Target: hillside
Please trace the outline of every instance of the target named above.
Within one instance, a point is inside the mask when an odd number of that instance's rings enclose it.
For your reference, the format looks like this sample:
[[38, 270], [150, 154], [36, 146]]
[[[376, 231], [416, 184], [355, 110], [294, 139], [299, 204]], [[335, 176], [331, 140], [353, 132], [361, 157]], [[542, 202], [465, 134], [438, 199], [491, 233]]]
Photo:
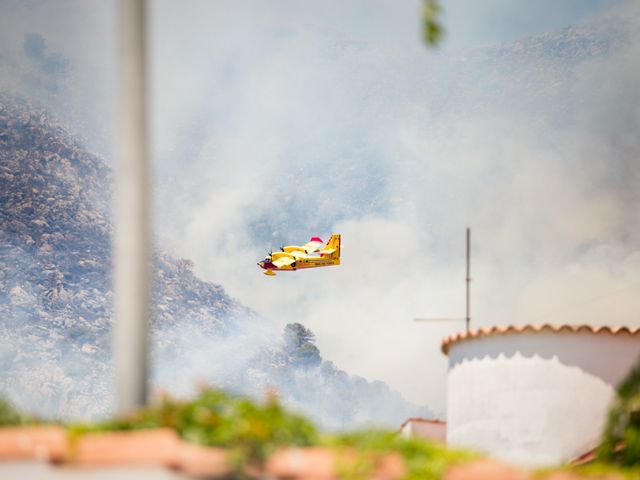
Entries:
[[[0, 94], [0, 372], [0, 391], [26, 409], [49, 415], [85, 417], [107, 414], [111, 405], [110, 329], [112, 316], [110, 191], [111, 169], [98, 155], [87, 151], [75, 137], [46, 113], [7, 94]], [[287, 403], [334, 429], [373, 422], [390, 426], [398, 425], [406, 416], [429, 412], [411, 405], [382, 383], [350, 376], [322, 358], [310, 331], [299, 324], [291, 324], [281, 333], [270, 322], [228, 296], [221, 286], [202, 281], [192, 273], [193, 262], [172, 257], [157, 247], [154, 252], [155, 279], [153, 293], [153, 380], [156, 387], [182, 393], [192, 392], [198, 380], [213, 383], [234, 390], [261, 396], [267, 388], [275, 388]]]

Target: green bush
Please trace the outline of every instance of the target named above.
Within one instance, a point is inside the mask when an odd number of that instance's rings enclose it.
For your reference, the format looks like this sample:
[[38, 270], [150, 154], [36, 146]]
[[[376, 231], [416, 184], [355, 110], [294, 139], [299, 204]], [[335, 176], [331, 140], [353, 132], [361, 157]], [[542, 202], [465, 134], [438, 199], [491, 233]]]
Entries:
[[612, 463], [626, 467], [640, 467], [640, 362], [638, 362], [618, 388], [616, 397], [611, 406], [606, 427], [603, 436], [603, 440], [598, 452], [599, 460]]
[[326, 440], [327, 445], [339, 448], [353, 448], [357, 453], [359, 460], [345, 470], [339, 472], [341, 478], [356, 479], [371, 478], [374, 466], [373, 461], [385, 455], [394, 453], [398, 454], [404, 459], [407, 470], [405, 480], [440, 480], [448, 468], [458, 463], [478, 458], [477, 454], [449, 449], [443, 445], [414, 438], [406, 438], [395, 432], [380, 430], [365, 430], [359, 432], [343, 434]]
[[313, 424], [304, 418], [286, 411], [275, 396], [270, 396], [263, 405], [247, 398], [226, 393], [217, 389], [209, 388], [204, 390], [193, 400], [185, 401], [165, 397], [157, 404], [141, 409], [134, 414], [93, 425], [80, 425], [72, 428], [76, 434], [95, 431], [144, 429], [166, 427], [175, 429], [185, 440], [203, 445], [224, 447], [233, 450], [238, 461], [256, 463], [263, 460], [279, 446], [307, 446], [317, 442], [317, 431]]
[[407, 480], [419, 479], [430, 480], [440, 479], [446, 468], [458, 462], [473, 458], [470, 454], [447, 449], [443, 446], [414, 439], [407, 439], [391, 431], [370, 430], [321, 438], [313, 424], [304, 418], [287, 412], [273, 395], [263, 405], [241, 396], [232, 395], [216, 389], [209, 388], [204, 390], [194, 399], [187, 401], [177, 400], [167, 396], [155, 405], [141, 409], [131, 415], [96, 424], [75, 426], [72, 430], [76, 435], [88, 432], [120, 430], [130, 430], [166, 427], [175, 429], [185, 440], [202, 445], [223, 447], [231, 450], [238, 470], [246, 463], [258, 464], [279, 447], [290, 446], [302, 447], [321, 444], [339, 450], [349, 448], [356, 452], [356, 462], [339, 469], [340, 477], [349, 479], [370, 478], [376, 459], [388, 454], [396, 453], [402, 456], [407, 464]]
[[22, 415], [6, 400], [0, 397], [0, 426], [5, 426], [18, 425], [23, 423], [24, 419]]

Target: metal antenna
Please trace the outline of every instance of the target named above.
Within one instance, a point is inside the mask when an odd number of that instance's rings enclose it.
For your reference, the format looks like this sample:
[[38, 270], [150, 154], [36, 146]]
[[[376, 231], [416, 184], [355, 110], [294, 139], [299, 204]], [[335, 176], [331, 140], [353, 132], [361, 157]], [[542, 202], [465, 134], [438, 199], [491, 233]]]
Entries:
[[471, 315], [470, 306], [470, 284], [471, 280], [470, 273], [470, 256], [471, 252], [470, 243], [471, 237], [470, 228], [466, 228], [466, 276], [465, 280], [466, 284], [466, 314], [465, 318], [449, 318], [443, 317], [433, 318], [415, 318], [414, 321], [419, 322], [437, 322], [460, 321], [465, 321], [467, 334], [470, 330]]
[[470, 310], [470, 284], [471, 280], [470, 275], [470, 242], [471, 236], [470, 229], [471, 228], [467, 227], [466, 232], [466, 330], [468, 334], [470, 330], [471, 313]]

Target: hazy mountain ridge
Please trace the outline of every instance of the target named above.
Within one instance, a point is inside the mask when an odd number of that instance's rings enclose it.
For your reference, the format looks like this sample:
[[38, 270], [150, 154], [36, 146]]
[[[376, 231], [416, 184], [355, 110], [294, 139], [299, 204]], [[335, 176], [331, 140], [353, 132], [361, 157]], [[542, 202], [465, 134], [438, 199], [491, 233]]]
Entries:
[[532, 124], [551, 122], [560, 129], [573, 124], [572, 112], [575, 108], [571, 101], [585, 71], [580, 67], [614, 56], [632, 43], [634, 33], [630, 24], [609, 21], [602, 24], [588, 24], [569, 27], [529, 37], [515, 42], [474, 49], [452, 58], [450, 82], [443, 78], [437, 79], [432, 85], [448, 85], [459, 94], [452, 96], [444, 96], [448, 101], [440, 107], [444, 116], [467, 115], [471, 112], [495, 112], [496, 106], [502, 106], [513, 115], [517, 115], [525, 122]]
[[[340, 105], [327, 104], [328, 119], [300, 127], [292, 124], [286, 155], [292, 151], [290, 168], [281, 167], [277, 176], [266, 175], [261, 181], [269, 183], [269, 199], [276, 198], [266, 205], [262, 198], [246, 207], [247, 224], [253, 240], [267, 248], [284, 243], [283, 232], [294, 238], [304, 238], [309, 231], [327, 231], [331, 225], [345, 220], [366, 218], [371, 212], [381, 215], [392, 215], [395, 209], [403, 208], [403, 191], [391, 183], [393, 169], [381, 158], [380, 139], [388, 135], [394, 161], [401, 164], [411, 152], [403, 152], [402, 137], [407, 129], [423, 124], [425, 142], [430, 141], [437, 145], [440, 136], [449, 134], [470, 119], [487, 115], [483, 120], [511, 122], [515, 119], [535, 130], [539, 125], [553, 125], [551, 143], [555, 134], [575, 130], [584, 96], [577, 95], [588, 70], [621, 53], [632, 43], [634, 34], [631, 25], [607, 21], [601, 25], [580, 25], [529, 37], [519, 41], [457, 52], [446, 58], [429, 51], [419, 58], [414, 53], [362, 43], [345, 48], [336, 39], [335, 51], [312, 50], [318, 63], [347, 84], [357, 86], [348, 91], [348, 101], [354, 105], [348, 113]], [[209, 140], [219, 135], [220, 142], [224, 142], [223, 131], [211, 130]], [[398, 131], [388, 132], [390, 117], [400, 126]], [[318, 215], [304, 215], [303, 210], [312, 204]], [[326, 131], [338, 124], [329, 143], [325, 140]], [[336, 83], [337, 94], [347, 96], [343, 83]], [[185, 144], [198, 144], [199, 139], [186, 136]], [[321, 94], [332, 99], [335, 92], [328, 89]], [[416, 164], [416, 175], [420, 174], [421, 164]], [[309, 125], [316, 127], [320, 133], [310, 130]], [[314, 171], [314, 175], [303, 175], [307, 171]], [[271, 204], [279, 207], [275, 214]]]
[[[50, 415], [98, 415], [108, 413], [112, 399], [109, 331], [112, 317], [111, 250], [109, 207], [111, 172], [100, 156], [90, 153], [49, 115], [10, 95], [0, 94], [0, 372], [0, 392], [20, 401], [22, 407]], [[153, 333], [154, 385], [183, 394], [194, 388], [197, 379], [259, 396], [272, 387], [280, 392], [285, 402], [307, 413], [328, 426], [336, 428], [372, 422], [393, 425], [409, 415], [429, 412], [409, 404], [384, 384], [350, 376], [322, 358], [314, 343], [313, 334], [298, 324], [287, 328], [283, 337], [273, 324], [228, 296], [221, 286], [199, 280], [192, 272], [193, 262], [174, 258], [158, 249], [154, 252]]]

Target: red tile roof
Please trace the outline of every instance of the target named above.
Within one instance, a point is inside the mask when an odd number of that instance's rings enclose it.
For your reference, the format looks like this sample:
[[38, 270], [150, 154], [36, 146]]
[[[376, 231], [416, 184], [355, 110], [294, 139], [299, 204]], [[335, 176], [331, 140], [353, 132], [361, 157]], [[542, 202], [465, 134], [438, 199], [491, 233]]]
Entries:
[[[191, 444], [181, 439], [174, 430], [164, 428], [148, 430], [88, 433], [72, 439], [63, 428], [58, 426], [35, 426], [31, 427], [0, 427], [0, 476], [4, 475], [2, 460], [45, 461], [60, 465], [89, 468], [107, 468], [115, 466], [136, 468], [145, 467], [162, 467], [174, 470], [187, 477], [230, 478], [236, 476], [232, 466], [232, 452], [224, 449]], [[247, 466], [245, 472], [248, 477], [296, 480], [337, 480], [344, 469], [357, 471], [362, 460], [361, 453], [352, 448], [309, 447], [278, 450], [268, 457], [264, 465]], [[403, 458], [397, 453], [377, 454], [367, 454], [373, 468], [368, 478], [391, 480], [398, 480], [406, 475], [407, 471]]]
[[[234, 472], [230, 463], [230, 451], [187, 443], [179, 438], [175, 432], [167, 429], [140, 431], [89, 433], [72, 439], [63, 428], [56, 426], [35, 426], [31, 427], [0, 427], [0, 460], [47, 461], [57, 464], [61, 463], [69, 467], [78, 466], [95, 469], [107, 469], [116, 465], [134, 469], [144, 475], [143, 466], [169, 468], [188, 478], [234, 478]], [[362, 470], [362, 453], [352, 448], [334, 449], [323, 447], [298, 448], [275, 451], [261, 467], [248, 467], [244, 474], [252, 478], [269, 478], [285, 480], [337, 480], [352, 471], [370, 479], [381, 480], [398, 480], [407, 474], [407, 466], [400, 454], [394, 453], [371, 456], [373, 470], [366, 475]], [[544, 474], [523, 470], [492, 460], [477, 460], [456, 465], [444, 472], [443, 480], [587, 480], [592, 477], [585, 477], [574, 471], [556, 471]], [[624, 480], [621, 475], [614, 473], [606, 476], [606, 480]], [[410, 420], [431, 423], [443, 422], [416, 418]], [[4, 474], [4, 463], [0, 461], [0, 475]]]
[[640, 334], [640, 327], [628, 327], [624, 326], [618, 327], [582, 325], [559, 325], [549, 324], [535, 325], [528, 324], [522, 325], [497, 326], [482, 328], [468, 332], [461, 332], [447, 337], [442, 340], [441, 349], [444, 354], [448, 354], [450, 346], [461, 341], [485, 336], [515, 333], [533, 332], [538, 333], [543, 331], [560, 332], [564, 331], [575, 332], [585, 331], [595, 334], [602, 333], [606, 333], [615, 335], [624, 333], [635, 336]]
[[74, 442], [66, 460], [78, 465], [115, 465], [119, 464], [136, 465], [160, 465], [169, 467], [178, 464], [180, 459], [180, 449], [185, 445], [174, 429], [164, 428], [151, 430], [103, 432], [83, 435]]
[[585, 472], [581, 472], [578, 470], [561, 469], [550, 471], [532, 471], [520, 469], [494, 460], [482, 459], [456, 465], [449, 469], [443, 476], [443, 480], [589, 480], [624, 480], [625, 476], [621, 473], [612, 471], [598, 474]]
[[401, 430], [410, 422], [425, 423], [442, 425], [446, 425], [446, 422], [441, 420], [435, 419], [427, 419], [420, 417], [411, 417], [409, 418], [403, 422], [399, 429], [400, 430]]
[[521, 470], [499, 462], [491, 460], [478, 460], [452, 467], [444, 476], [445, 480], [531, 480], [536, 477], [530, 472]]
[[[345, 476], [356, 475], [358, 468], [362, 468], [362, 453], [350, 448], [336, 450], [324, 447], [309, 447], [311, 448], [281, 450], [270, 456], [266, 463], [264, 474], [265, 478], [324, 480], [336, 480]], [[366, 477], [374, 479], [393, 480], [403, 478], [407, 473], [406, 466], [402, 457], [397, 453], [392, 453], [379, 456], [368, 455], [374, 469]]]
[[69, 439], [66, 431], [62, 428], [58, 426], [41, 426], [31, 427], [24, 426], [20, 427], [4, 427], [0, 428], [0, 460], [27, 459], [36, 459], [46, 461], [59, 459], [66, 456], [68, 452]]
[[[597, 447], [585, 452], [569, 461], [568, 464], [572, 466], [579, 466], [587, 464], [593, 462], [597, 459], [598, 455], [598, 447]], [[626, 444], [623, 442], [618, 442], [614, 447], [613, 452], [620, 452], [626, 448]]]

